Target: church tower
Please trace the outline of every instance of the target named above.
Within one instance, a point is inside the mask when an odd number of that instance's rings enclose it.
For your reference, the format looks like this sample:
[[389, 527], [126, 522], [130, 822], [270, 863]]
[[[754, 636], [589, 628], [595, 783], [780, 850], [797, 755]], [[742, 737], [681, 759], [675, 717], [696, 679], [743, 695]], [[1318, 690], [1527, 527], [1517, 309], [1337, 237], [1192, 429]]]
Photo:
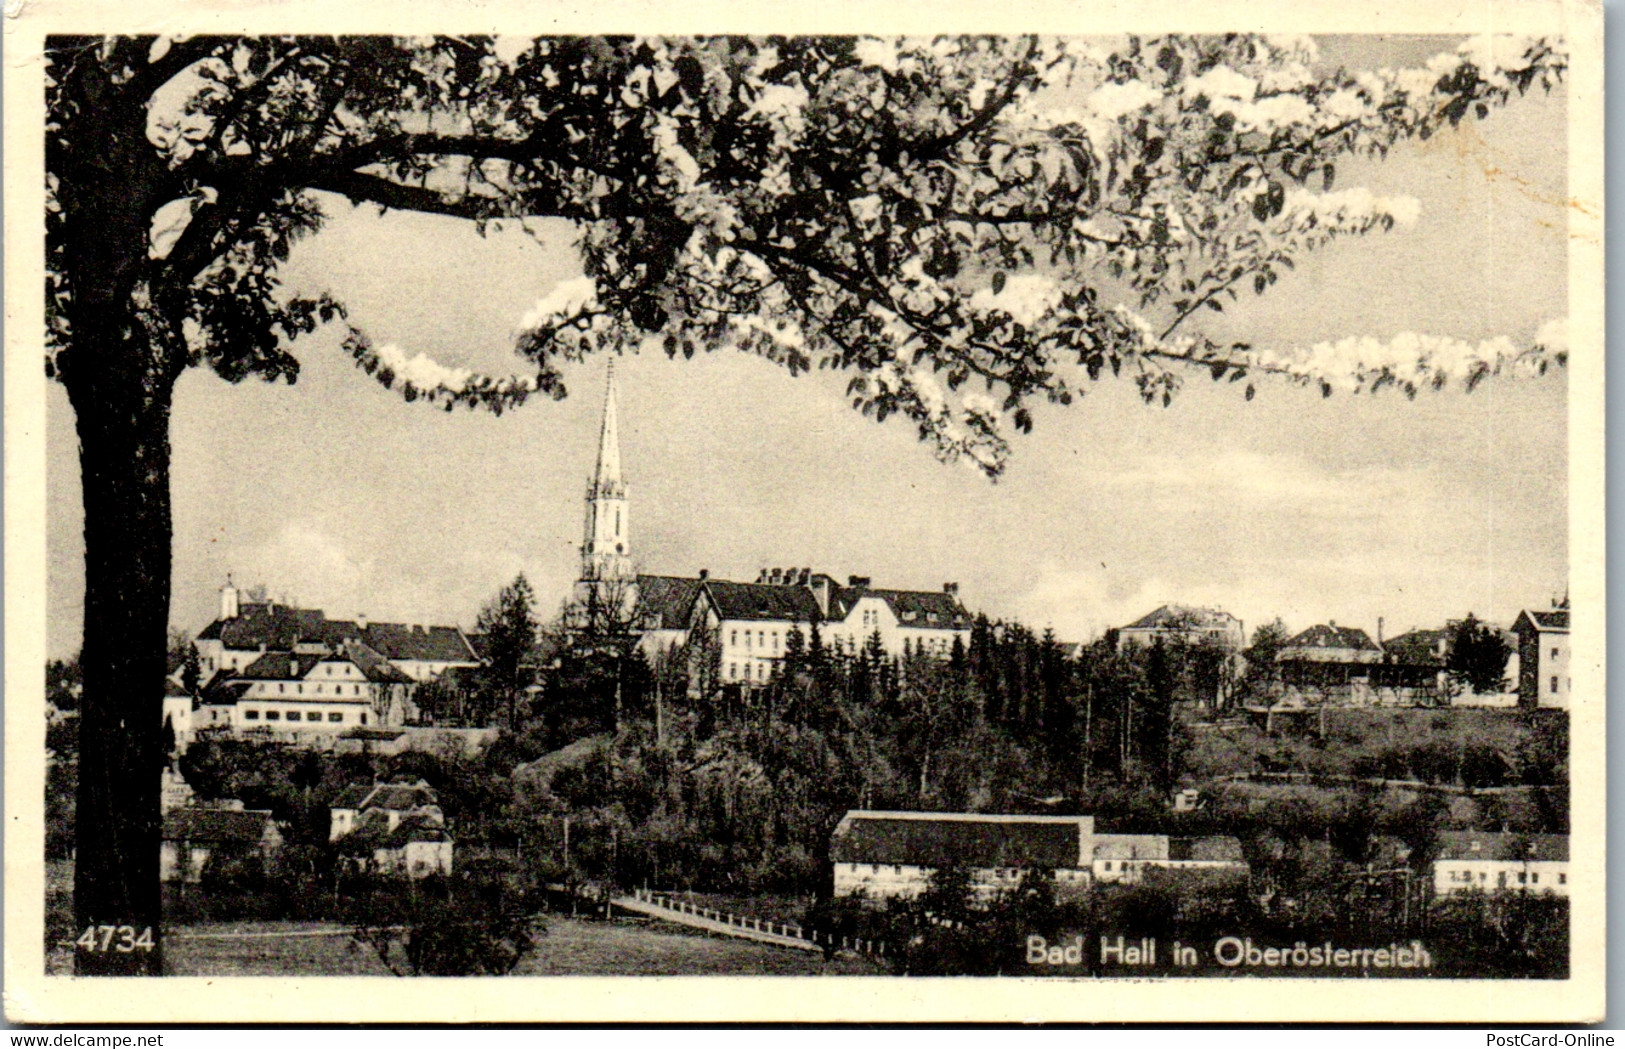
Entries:
[[585, 582], [630, 581], [634, 575], [630, 556], [628, 490], [621, 473], [614, 363], [611, 359], [608, 368], [605, 399], [596, 470], [587, 492], [581, 579]]

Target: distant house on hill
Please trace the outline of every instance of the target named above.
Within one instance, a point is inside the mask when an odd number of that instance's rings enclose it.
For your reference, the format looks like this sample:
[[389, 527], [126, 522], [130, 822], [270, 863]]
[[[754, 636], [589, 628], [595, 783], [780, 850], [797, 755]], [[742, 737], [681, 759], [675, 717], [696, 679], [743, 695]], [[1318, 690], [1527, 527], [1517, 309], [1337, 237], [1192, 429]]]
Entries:
[[1570, 692], [1572, 687], [1569, 632], [1570, 626], [1570, 610], [1567, 598], [1546, 611], [1527, 610], [1521, 611], [1512, 628], [1518, 639], [1518, 704], [1526, 708], [1567, 708], [1570, 704]]
[[1119, 651], [1134, 645], [1148, 648], [1160, 638], [1165, 644], [1176, 640], [1194, 644], [1205, 642], [1215, 644], [1231, 652], [1238, 652], [1245, 646], [1244, 627], [1240, 619], [1219, 609], [1166, 604], [1117, 631]]
[[163, 821], [160, 860], [161, 881], [197, 883], [209, 863], [228, 859], [246, 859], [256, 856], [263, 860], [270, 860], [283, 845], [283, 836], [270, 812], [210, 807], [182, 807], [166, 812]]
[[1466, 831], [1449, 831], [1440, 833], [1436, 860], [1433, 864], [1435, 894], [1449, 895], [1475, 891], [1494, 892], [1510, 890], [1568, 896], [1569, 843], [1567, 835], [1498, 833]]
[[1093, 853], [1093, 816], [989, 815], [850, 810], [834, 831], [830, 845], [836, 896], [863, 895], [872, 900], [916, 897], [928, 887], [933, 872], [949, 867], [968, 868], [973, 891], [984, 898], [1017, 886], [1026, 871], [1054, 871], [1058, 888], [1086, 887]]
[[1276, 661], [1282, 682], [1288, 689], [1321, 700], [1368, 704], [1376, 701], [1371, 686], [1373, 671], [1383, 660], [1383, 651], [1366, 632], [1357, 628], [1339, 627], [1335, 622], [1311, 627], [1289, 639], [1277, 652]]

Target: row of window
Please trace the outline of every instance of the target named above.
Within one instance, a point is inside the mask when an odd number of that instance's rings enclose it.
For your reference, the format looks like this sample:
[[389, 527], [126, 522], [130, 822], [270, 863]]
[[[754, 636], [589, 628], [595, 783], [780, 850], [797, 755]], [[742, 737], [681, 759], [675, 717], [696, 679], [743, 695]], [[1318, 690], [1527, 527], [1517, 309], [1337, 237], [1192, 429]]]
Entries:
[[[349, 694], [345, 692], [345, 684], [333, 684], [331, 694], [339, 696], [348, 695], [361, 696], [363, 692], [360, 684], [351, 685]], [[313, 695], [325, 695], [323, 684], [313, 684]], [[286, 683], [277, 683], [277, 694], [286, 694]], [[303, 695], [303, 683], [295, 683], [295, 695]]]
[[763, 630], [753, 631], [749, 629], [742, 630], [734, 629], [730, 631], [730, 639], [729, 643], [731, 647], [741, 647], [741, 633], [743, 637], [743, 647], [748, 649], [753, 647], [753, 632], [755, 648], [771, 649], [776, 654], [781, 648], [780, 632], [776, 630], [770, 632]]
[[[766, 663], [756, 664], [747, 663], [739, 664], [731, 662], [727, 664], [726, 681], [752, 681], [764, 682], [768, 679], [769, 669]], [[752, 672], [752, 666], [755, 667], [754, 678]]]
[[[1541, 883], [1539, 872], [1515, 872], [1515, 883], [1521, 885], [1537, 885]], [[1473, 871], [1449, 872], [1448, 882], [1460, 884], [1473, 884], [1475, 880]], [[1509, 884], [1508, 871], [1498, 871], [1497, 885], [1503, 887]], [[1476, 882], [1482, 884], [1487, 882], [1487, 872], [1478, 871]], [[1566, 885], [1566, 873], [1558, 872], [1555, 884]], [[1553, 884], [1549, 880], [1547, 884]]]
[[[263, 714], [264, 720], [268, 721], [309, 722], [323, 722], [323, 711], [279, 710], [266, 710]], [[346, 715], [342, 712], [327, 712], [324, 719], [329, 723], [340, 724], [346, 722]], [[245, 721], [256, 721], [261, 719], [261, 711], [254, 709], [245, 709], [242, 714]], [[359, 715], [359, 724], [364, 725], [368, 723], [368, 714], [362, 711]]]

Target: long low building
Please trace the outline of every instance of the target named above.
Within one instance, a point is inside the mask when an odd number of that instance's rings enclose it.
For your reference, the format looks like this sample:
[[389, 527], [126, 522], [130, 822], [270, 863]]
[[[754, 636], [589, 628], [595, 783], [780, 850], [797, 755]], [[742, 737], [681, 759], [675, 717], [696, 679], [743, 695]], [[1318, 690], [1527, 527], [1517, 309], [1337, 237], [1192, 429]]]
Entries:
[[1481, 891], [1488, 893], [1517, 891], [1568, 897], [1569, 848], [1567, 835], [1464, 831], [1440, 833], [1437, 857], [1433, 863], [1435, 895], [1443, 896]]
[[1028, 872], [1053, 872], [1058, 891], [1082, 891], [1096, 884], [1140, 884], [1154, 871], [1166, 877], [1203, 880], [1245, 878], [1249, 872], [1238, 840], [1225, 836], [1179, 838], [1157, 835], [1095, 833], [1093, 816], [1006, 815], [853, 810], [847, 813], [832, 835], [831, 854], [836, 896], [862, 895], [873, 900], [916, 897], [927, 889], [935, 871], [954, 866], [968, 868], [972, 889], [983, 900], [1017, 885]]

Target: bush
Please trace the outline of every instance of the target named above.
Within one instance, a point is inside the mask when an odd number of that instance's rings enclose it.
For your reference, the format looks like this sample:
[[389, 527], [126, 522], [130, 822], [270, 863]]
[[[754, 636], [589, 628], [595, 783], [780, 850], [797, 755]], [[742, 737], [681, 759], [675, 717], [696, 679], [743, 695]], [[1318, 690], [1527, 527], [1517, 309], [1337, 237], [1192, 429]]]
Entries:
[[354, 940], [373, 949], [380, 961], [396, 975], [458, 976], [473, 975], [508, 975], [534, 949], [534, 938], [546, 929], [507, 896], [500, 881], [484, 881], [463, 876], [435, 877], [412, 882], [394, 878], [374, 878], [353, 896], [351, 915]]

